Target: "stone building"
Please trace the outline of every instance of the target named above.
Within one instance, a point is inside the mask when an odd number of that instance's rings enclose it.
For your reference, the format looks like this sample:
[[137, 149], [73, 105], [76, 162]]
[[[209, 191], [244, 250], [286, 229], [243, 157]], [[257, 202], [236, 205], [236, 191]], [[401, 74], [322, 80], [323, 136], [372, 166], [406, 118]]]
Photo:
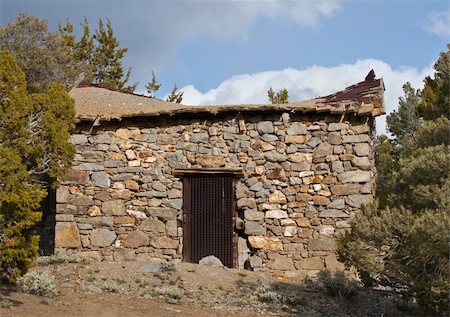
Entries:
[[75, 101], [78, 123], [71, 139], [77, 150], [73, 166], [57, 191], [56, 208], [55, 251], [72, 254], [78, 257], [112, 261], [127, 260], [147, 261], [155, 258], [196, 262], [204, 256], [215, 255], [227, 266], [252, 269], [305, 270], [313, 273], [325, 267], [334, 268], [339, 267], [335, 254], [337, 237], [349, 229], [349, 219], [362, 205], [373, 201], [376, 170], [374, 166], [375, 117], [384, 113], [383, 97], [384, 87], [381, 79], [367, 77], [366, 80], [335, 94], [303, 102], [273, 105], [187, 106], [92, 86], [80, 86], [69, 92]]

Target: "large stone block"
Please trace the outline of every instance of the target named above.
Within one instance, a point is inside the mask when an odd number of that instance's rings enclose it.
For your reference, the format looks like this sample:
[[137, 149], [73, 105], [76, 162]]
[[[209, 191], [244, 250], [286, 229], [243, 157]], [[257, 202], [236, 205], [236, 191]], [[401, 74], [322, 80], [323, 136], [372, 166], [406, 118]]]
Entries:
[[78, 134], [72, 134], [69, 139], [70, 143], [75, 144], [73, 145], [87, 144], [88, 140], [87, 136], [86, 135]]
[[312, 258], [307, 258], [300, 261], [300, 269], [307, 270], [320, 270], [324, 268], [324, 262], [322, 258], [318, 257], [310, 257]]
[[223, 157], [219, 156], [205, 155], [203, 155], [198, 157], [197, 156], [196, 163], [204, 167], [219, 167], [225, 165], [225, 160]]
[[71, 199], [70, 198], [70, 203], [75, 206], [90, 206], [94, 205], [94, 201], [92, 197], [91, 196], [81, 195], [83, 196], [78, 196]]
[[362, 204], [363, 205], [369, 204], [374, 201], [372, 195], [348, 195], [350, 196], [346, 197], [346, 203], [351, 206], [353, 207], [360, 208]]
[[124, 240], [123, 241], [123, 246], [126, 248], [136, 248], [144, 246], [148, 246], [150, 240], [147, 234], [139, 230], [137, 230], [128, 234]]
[[291, 258], [287, 257], [288, 256], [277, 255], [274, 260], [270, 265], [270, 268], [274, 270], [278, 270], [289, 271], [295, 270], [295, 268]]
[[154, 248], [163, 249], [177, 249], [179, 244], [178, 240], [175, 240], [171, 238], [164, 236], [160, 236], [162, 237], [153, 237], [150, 242], [150, 245], [154, 247]]
[[259, 223], [254, 221], [250, 221], [246, 220], [245, 223], [245, 234], [250, 235], [264, 235], [266, 234], [266, 230], [265, 226]]
[[368, 182], [371, 180], [372, 174], [370, 171], [362, 171], [356, 170], [358, 171], [349, 171], [342, 173], [338, 175], [338, 180], [343, 183], [363, 183]]
[[237, 203], [238, 208], [242, 208], [247, 207], [247, 208], [256, 209], [256, 203], [254, 198], [242, 198], [238, 200]]
[[79, 231], [77, 226], [75, 222], [63, 222], [59, 223], [56, 223], [55, 232], [55, 248], [77, 248], [81, 247], [81, 241]]
[[331, 191], [333, 195], [339, 196], [343, 196], [353, 194], [357, 194], [359, 193], [361, 189], [361, 185], [357, 184], [353, 184], [349, 183], [351, 184], [338, 184], [331, 186]]
[[344, 271], [345, 267], [343, 263], [342, 263], [337, 260], [336, 255], [329, 255], [325, 257], [325, 264], [326, 268], [332, 271], [341, 270], [339, 271]]
[[110, 181], [108, 173], [104, 172], [94, 172], [91, 177], [91, 181], [93, 186], [94, 186], [102, 188], [106, 188], [110, 187]]
[[361, 135], [348, 135], [343, 137], [343, 143], [363, 143], [368, 142], [370, 141], [370, 137], [368, 135], [364, 134], [359, 134]]
[[111, 201], [106, 201], [102, 203], [102, 213], [106, 215], [116, 215], [114, 216], [126, 215], [126, 210], [124, 202], [120, 200], [109, 200]]
[[305, 143], [305, 136], [301, 135], [286, 135], [285, 138], [285, 142], [288, 144], [292, 143], [295, 144], [301, 144]]
[[276, 190], [269, 196], [268, 201], [271, 203], [276, 203], [285, 204], [287, 201], [286, 197], [283, 193], [283, 192]]
[[140, 227], [140, 230], [153, 233], [156, 234], [164, 233], [165, 231], [165, 224], [161, 221], [154, 219], [148, 219], [143, 221]]
[[315, 149], [313, 153], [313, 157], [316, 158], [320, 158], [325, 157], [332, 154], [333, 152], [333, 147], [331, 144], [327, 143], [320, 143]]
[[359, 169], [367, 171], [371, 169], [372, 168], [372, 164], [368, 157], [356, 157], [351, 161], [353, 166], [358, 167]]
[[70, 184], [85, 185], [89, 183], [89, 176], [87, 172], [86, 171], [76, 170], [70, 169], [72, 170], [69, 170], [64, 181], [63, 180], [63, 184]]
[[268, 210], [267, 212], [266, 210], [265, 218], [275, 219], [279, 219], [288, 218], [288, 215], [286, 211], [282, 210]]
[[68, 188], [64, 186], [61, 186], [57, 188], [56, 193], [56, 202], [59, 203], [67, 203], [69, 200], [70, 196]]
[[248, 209], [244, 211], [244, 218], [251, 221], [259, 221], [264, 219], [264, 213], [256, 210]]
[[340, 210], [334, 209], [327, 209], [319, 213], [319, 217], [322, 218], [347, 218], [350, 216], [344, 212]]
[[146, 211], [147, 215], [153, 217], [159, 218], [165, 220], [175, 220], [177, 216], [177, 210], [172, 208], [147, 208]]
[[312, 239], [308, 241], [308, 251], [334, 251], [337, 247], [336, 241], [334, 239], [330, 238], [321, 238], [319, 239]]
[[117, 236], [116, 233], [108, 229], [104, 228], [99, 228], [101, 229], [94, 229], [91, 234], [90, 237], [91, 245], [93, 246], [102, 247], [106, 247], [112, 245]]
[[276, 237], [256, 236], [249, 236], [248, 240], [250, 245], [253, 249], [259, 249], [277, 251], [282, 251], [283, 247], [282, 243], [280, 239]]
[[274, 132], [274, 127], [272, 122], [270, 121], [264, 121], [257, 123], [256, 128], [256, 129], [261, 135], [265, 134], [269, 134]]
[[287, 135], [291, 136], [292, 135], [303, 135], [307, 134], [308, 131], [306, 125], [302, 123], [296, 122], [294, 123], [292, 123], [286, 130]]
[[354, 153], [358, 156], [367, 156], [369, 155], [371, 150], [369, 144], [365, 143], [358, 143], [353, 146]]

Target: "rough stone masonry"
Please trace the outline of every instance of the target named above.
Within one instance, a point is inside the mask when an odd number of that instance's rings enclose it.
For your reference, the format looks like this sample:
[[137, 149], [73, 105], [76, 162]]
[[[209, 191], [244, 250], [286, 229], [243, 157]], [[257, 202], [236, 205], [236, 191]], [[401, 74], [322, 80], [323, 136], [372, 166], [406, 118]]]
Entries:
[[[349, 220], [361, 205], [373, 201], [375, 186], [374, 144], [375, 140], [373, 111], [357, 115], [357, 111], [368, 104], [367, 100], [360, 101], [361, 92], [353, 103], [354, 112], [349, 112], [345, 100], [342, 112], [320, 111], [320, 105], [314, 104], [309, 112], [273, 107], [268, 110], [252, 108], [245, 111], [224, 107], [227, 111], [206, 112], [193, 110], [145, 115], [140, 113], [102, 120], [82, 119], [81, 106], [77, 108], [79, 123], [70, 141], [77, 147], [73, 166], [57, 192], [55, 251], [72, 254], [80, 258], [114, 261], [130, 260], [145, 261], [155, 258], [179, 261], [183, 259], [183, 191], [181, 179], [173, 173], [176, 169], [205, 168], [241, 169], [243, 176], [238, 178], [235, 193], [237, 215], [235, 229], [237, 235], [238, 267], [256, 270], [301, 270], [313, 275], [326, 266], [332, 269], [343, 268], [336, 258], [336, 238], [350, 229]], [[103, 93], [123, 94], [96, 87], [90, 87], [97, 97]], [[73, 96], [77, 105], [84, 99], [75, 93]], [[321, 103], [329, 105], [332, 101], [321, 99]]]

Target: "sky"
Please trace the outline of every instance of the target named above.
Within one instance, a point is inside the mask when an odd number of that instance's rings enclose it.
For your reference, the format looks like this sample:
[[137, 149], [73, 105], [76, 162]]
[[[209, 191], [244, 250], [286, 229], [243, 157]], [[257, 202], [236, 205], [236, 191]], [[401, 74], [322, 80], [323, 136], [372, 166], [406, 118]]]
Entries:
[[[162, 85], [156, 96], [162, 99], [170, 92], [175, 84], [184, 92], [183, 104], [213, 104], [268, 103], [267, 91], [270, 86], [275, 90], [286, 88], [289, 92], [289, 101], [305, 100], [333, 93], [362, 80], [370, 70], [374, 68], [377, 78], [383, 78], [386, 87], [385, 104], [388, 113], [397, 108], [403, 84], [409, 82], [416, 88], [423, 88], [423, 77], [433, 74], [433, 65], [441, 51], [446, 51], [450, 38], [450, 13], [448, 1], [432, 0], [365, 0], [341, 1], [337, 0], [307, 1], [260, 0], [256, 1], [173, 0], [83, 1], [0, 0], [0, 25], [6, 25], [20, 13], [25, 12], [48, 21], [50, 31], [56, 31], [59, 23], [64, 23], [68, 18], [74, 25], [76, 34], [82, 33], [80, 24], [85, 16], [93, 30], [97, 27], [98, 19], [110, 19], [115, 35], [128, 51], [122, 63], [132, 69], [131, 83], [139, 82], [137, 93], [145, 93], [145, 86], [151, 79], [151, 70], [155, 71], [157, 79]], [[385, 115], [377, 120], [377, 133], [385, 133]]]

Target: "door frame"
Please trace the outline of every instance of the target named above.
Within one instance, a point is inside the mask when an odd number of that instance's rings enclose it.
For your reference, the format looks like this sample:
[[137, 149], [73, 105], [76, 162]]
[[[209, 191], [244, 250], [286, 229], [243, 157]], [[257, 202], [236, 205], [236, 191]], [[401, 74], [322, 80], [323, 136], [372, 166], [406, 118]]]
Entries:
[[183, 217], [182, 221], [183, 227], [183, 244], [182, 261], [187, 262], [192, 262], [192, 249], [191, 251], [192, 242], [190, 222], [191, 204], [191, 185], [188, 179], [198, 176], [206, 175], [211, 176], [217, 175], [230, 177], [232, 183], [231, 206], [232, 242], [231, 240], [232, 256], [232, 268], [237, 268], [238, 252], [238, 235], [236, 230], [237, 216], [236, 200], [235, 193], [237, 181], [238, 178], [243, 176], [242, 169], [182, 169], [176, 170], [174, 174], [181, 177], [182, 183], [182, 199], [183, 203], [182, 212]]

